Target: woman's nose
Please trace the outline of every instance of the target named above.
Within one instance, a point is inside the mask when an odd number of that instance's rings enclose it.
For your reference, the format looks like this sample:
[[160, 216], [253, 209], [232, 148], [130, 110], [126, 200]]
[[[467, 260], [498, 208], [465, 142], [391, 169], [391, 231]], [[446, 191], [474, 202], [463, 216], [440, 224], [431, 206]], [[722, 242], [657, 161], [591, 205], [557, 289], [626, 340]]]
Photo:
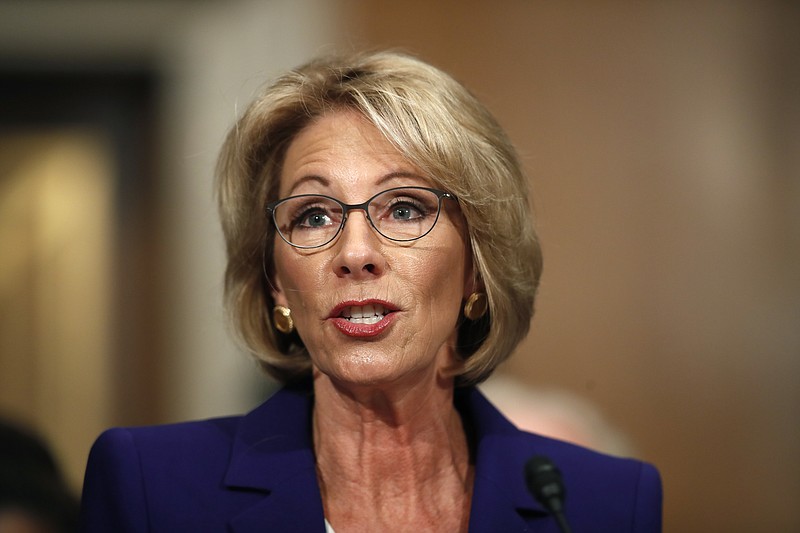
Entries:
[[348, 276], [357, 279], [381, 276], [385, 269], [385, 259], [381, 251], [382, 246], [378, 234], [372, 227], [364, 211], [354, 211], [349, 214], [335, 245], [336, 255], [333, 264], [336, 275], [342, 277]]

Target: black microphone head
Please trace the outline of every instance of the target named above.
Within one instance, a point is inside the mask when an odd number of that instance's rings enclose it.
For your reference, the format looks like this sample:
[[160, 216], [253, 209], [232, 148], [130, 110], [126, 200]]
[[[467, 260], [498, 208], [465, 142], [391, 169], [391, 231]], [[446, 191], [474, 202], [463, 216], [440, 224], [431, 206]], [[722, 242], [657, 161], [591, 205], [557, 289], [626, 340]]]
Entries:
[[546, 508], [551, 512], [557, 513], [561, 512], [565, 495], [565, 490], [560, 470], [554, 464], [550, 459], [544, 456], [534, 456], [525, 464], [525, 478], [528, 489], [535, 498]]

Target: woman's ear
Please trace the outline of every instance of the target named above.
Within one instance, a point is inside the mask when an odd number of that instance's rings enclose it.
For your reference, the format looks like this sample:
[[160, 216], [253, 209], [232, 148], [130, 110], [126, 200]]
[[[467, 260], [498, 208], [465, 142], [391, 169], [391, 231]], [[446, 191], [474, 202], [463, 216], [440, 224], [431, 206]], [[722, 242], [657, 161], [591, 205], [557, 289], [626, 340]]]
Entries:
[[485, 289], [484, 285], [482, 281], [478, 279], [473, 279], [471, 283], [469, 283], [465, 291], [465, 298], [467, 298], [471, 295], [477, 293], [485, 293]]
[[463, 299], [466, 300], [471, 295], [477, 292], [485, 292], [483, 281], [476, 263], [475, 252], [474, 253], [475, 248], [467, 235], [466, 240], [467, 250], [464, 274], [464, 290]]
[[282, 287], [282, 284], [277, 274], [273, 274], [270, 278], [269, 282], [271, 295], [274, 303], [281, 306], [288, 307], [288, 302], [285, 296], [285, 293]]
[[470, 256], [467, 261], [464, 279], [464, 293], [463, 297], [465, 300], [472, 294], [478, 292], [485, 292], [484, 285], [482, 281], [482, 278], [475, 265], [475, 260]]
[[464, 294], [463, 298], [466, 300], [468, 298], [473, 294], [478, 293], [485, 293], [485, 287], [480, 275], [476, 273], [470, 273], [465, 281], [464, 290]]

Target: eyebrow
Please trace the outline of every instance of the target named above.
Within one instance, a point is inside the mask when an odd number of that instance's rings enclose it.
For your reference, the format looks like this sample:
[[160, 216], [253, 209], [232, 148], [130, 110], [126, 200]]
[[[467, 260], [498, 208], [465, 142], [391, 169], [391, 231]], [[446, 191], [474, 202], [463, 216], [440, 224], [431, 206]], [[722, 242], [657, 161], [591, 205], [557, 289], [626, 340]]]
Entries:
[[[287, 196], [292, 196], [297, 188], [301, 185], [311, 182], [315, 182], [324, 187], [330, 187], [332, 182], [330, 179], [322, 176], [312, 174], [303, 176], [293, 183], [291, 187], [287, 192]], [[424, 176], [410, 171], [394, 171], [396, 172], [391, 172], [379, 178], [375, 185], [381, 185], [392, 180], [402, 178], [413, 178], [428, 181]]]
[[316, 182], [323, 186], [327, 187], [330, 186], [330, 180], [321, 176], [315, 175], [305, 175], [293, 183], [291, 187], [287, 192], [287, 196], [292, 196], [295, 190], [301, 185], [310, 182]]

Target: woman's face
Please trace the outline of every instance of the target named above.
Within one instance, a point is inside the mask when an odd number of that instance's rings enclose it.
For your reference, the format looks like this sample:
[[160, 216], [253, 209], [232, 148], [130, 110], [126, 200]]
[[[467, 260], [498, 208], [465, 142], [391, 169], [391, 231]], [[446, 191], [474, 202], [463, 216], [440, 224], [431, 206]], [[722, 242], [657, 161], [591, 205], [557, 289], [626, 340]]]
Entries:
[[[276, 304], [290, 308], [297, 330], [310, 354], [315, 368], [335, 381], [371, 385], [438, 377], [443, 369], [453, 369], [457, 325], [462, 301], [472, 287], [471, 261], [467, 253], [465, 228], [455, 200], [443, 199], [440, 217], [430, 233], [418, 240], [404, 243], [387, 240], [373, 229], [362, 210], [351, 211], [342, 232], [332, 243], [317, 249], [297, 249], [275, 236], [273, 294]], [[360, 204], [385, 189], [406, 186], [432, 186], [419, 169], [408, 161], [370, 124], [353, 111], [338, 111], [321, 117], [302, 130], [289, 145], [281, 174], [280, 197], [308, 194], [325, 194], [348, 204]]]

